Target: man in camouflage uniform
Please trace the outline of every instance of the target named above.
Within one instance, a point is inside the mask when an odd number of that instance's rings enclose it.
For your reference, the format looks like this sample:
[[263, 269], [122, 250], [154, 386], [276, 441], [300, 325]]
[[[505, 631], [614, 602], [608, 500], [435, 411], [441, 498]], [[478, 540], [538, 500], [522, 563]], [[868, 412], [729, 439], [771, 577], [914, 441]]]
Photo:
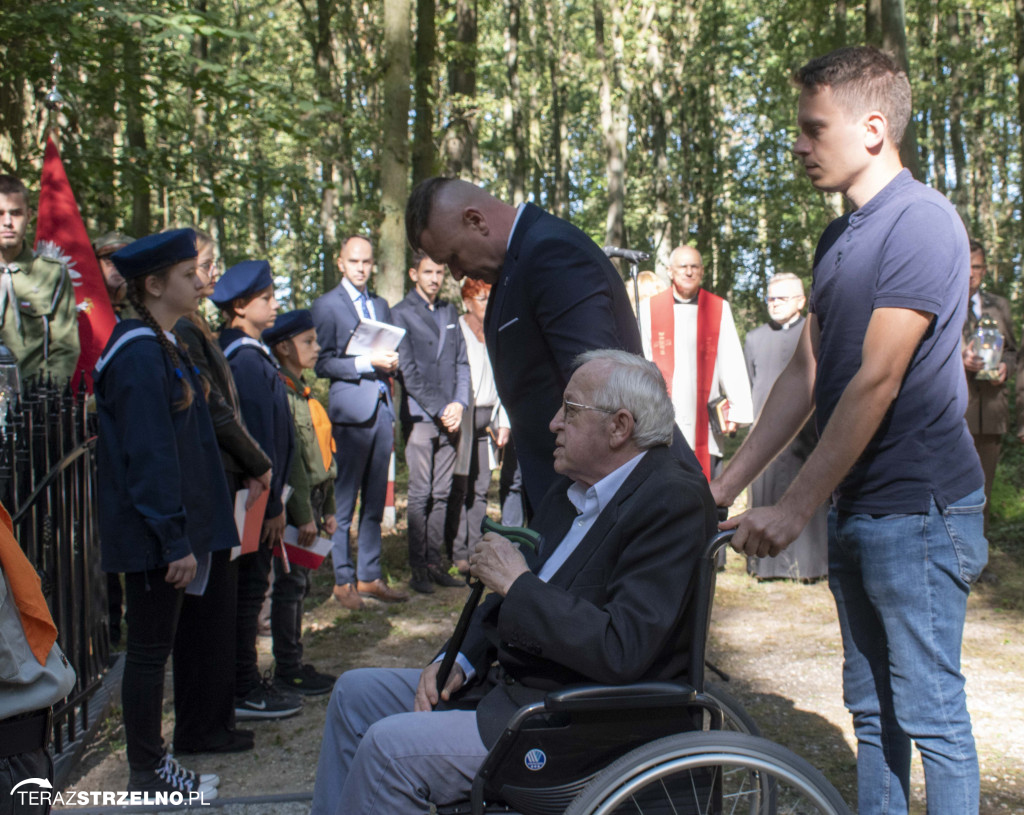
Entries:
[[80, 351], [75, 295], [67, 267], [57, 260], [37, 255], [24, 240], [31, 215], [27, 190], [17, 177], [0, 174], [0, 340], [15, 354], [23, 382], [35, 376], [50, 376], [61, 384], [73, 375]]

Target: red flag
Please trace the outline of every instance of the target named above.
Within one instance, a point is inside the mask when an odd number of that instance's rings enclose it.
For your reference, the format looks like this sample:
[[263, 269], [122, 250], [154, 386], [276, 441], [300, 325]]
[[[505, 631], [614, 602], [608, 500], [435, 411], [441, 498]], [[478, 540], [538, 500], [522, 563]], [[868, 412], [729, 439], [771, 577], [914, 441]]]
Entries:
[[95, 256], [64, 168], [59, 151], [52, 138], [47, 138], [39, 200], [35, 249], [39, 254], [58, 259], [67, 264], [74, 288], [77, 306], [81, 352], [72, 382], [72, 387], [77, 388], [84, 373], [87, 389], [92, 392], [91, 372], [114, 328], [116, 321], [99, 263]]

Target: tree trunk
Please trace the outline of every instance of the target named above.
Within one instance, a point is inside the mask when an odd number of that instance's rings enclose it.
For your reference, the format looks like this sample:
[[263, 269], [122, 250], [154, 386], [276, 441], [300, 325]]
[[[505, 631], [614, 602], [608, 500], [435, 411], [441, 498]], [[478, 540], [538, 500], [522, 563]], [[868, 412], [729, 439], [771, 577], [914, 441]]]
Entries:
[[[904, 0], [866, 0], [866, 13], [865, 38], [867, 45], [873, 45], [892, 55], [905, 72], [910, 76], [906, 37]], [[908, 124], [900, 146], [900, 155], [902, 162], [911, 172], [915, 178], [921, 179], [915, 123], [912, 118]]]
[[435, 83], [435, 56], [437, 48], [437, 37], [435, 25], [435, 0], [416, 0], [417, 32], [415, 47], [414, 92], [414, 104], [415, 114], [413, 128], [412, 163], [412, 182], [414, 186], [422, 180], [435, 175], [437, 162], [433, 134], [434, 130], [432, 97]]
[[411, 0], [384, 0], [384, 31], [385, 59], [383, 89], [383, 146], [381, 158], [381, 196], [382, 220], [377, 250], [377, 266], [376, 288], [379, 294], [393, 304], [403, 296], [407, 266], [404, 221], [404, 210], [409, 191], [408, 118], [410, 103], [410, 28]]
[[[609, 49], [606, 37], [604, 8], [601, 0], [594, 0], [595, 51], [601, 66], [601, 76], [599, 92], [602, 130], [605, 150], [608, 208], [606, 220], [605, 243], [620, 246], [625, 242], [624, 214], [625, 210], [626, 142], [628, 131], [629, 96], [627, 88], [617, 68], [615, 42]], [[620, 36], [617, 23], [618, 10], [614, 5], [615, 0], [611, 0], [613, 24], [612, 39]], [[613, 89], [619, 89], [618, 99], [613, 98]]]
[[526, 135], [523, 124], [523, 105], [518, 62], [521, 19], [521, 7], [520, 0], [507, 0], [508, 24], [506, 31], [506, 72], [508, 80], [508, 90], [504, 105], [504, 119], [509, 136], [505, 151], [505, 162], [509, 180], [508, 194], [512, 203], [517, 205], [525, 200], [527, 155]]
[[124, 43], [124, 54], [125, 84], [124, 95], [126, 140], [128, 148], [128, 156], [125, 172], [132, 203], [131, 234], [137, 238], [150, 234], [152, 221], [151, 215], [150, 186], [146, 171], [147, 147], [143, 113], [142, 86], [142, 68], [138, 43], [142, 34], [141, 25], [135, 23], [133, 27], [136, 36], [127, 38]]
[[476, 182], [480, 179], [479, 157], [476, 138], [476, 75], [478, 28], [477, 23], [477, 5], [475, 0], [457, 0], [454, 31], [451, 37], [454, 48], [454, 54], [449, 66], [449, 78], [448, 85], [452, 114], [444, 135], [442, 150], [444, 158], [446, 175]]

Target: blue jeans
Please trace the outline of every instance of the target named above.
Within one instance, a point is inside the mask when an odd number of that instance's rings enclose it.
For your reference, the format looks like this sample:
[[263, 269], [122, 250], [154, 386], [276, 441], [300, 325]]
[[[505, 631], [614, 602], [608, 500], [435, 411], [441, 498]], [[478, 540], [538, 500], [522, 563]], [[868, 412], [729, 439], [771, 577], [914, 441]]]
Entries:
[[829, 517], [829, 584], [836, 602], [844, 647], [844, 700], [851, 713], [858, 742], [859, 812], [863, 815], [900, 815], [908, 812], [911, 740], [918, 746], [924, 767], [929, 815], [968, 815], [979, 812], [979, 770], [960, 666], [962, 636], [968, 592], [987, 562], [987, 544], [983, 532], [984, 490], [980, 489], [940, 510], [933, 500], [929, 513], [877, 516], [831, 511]]

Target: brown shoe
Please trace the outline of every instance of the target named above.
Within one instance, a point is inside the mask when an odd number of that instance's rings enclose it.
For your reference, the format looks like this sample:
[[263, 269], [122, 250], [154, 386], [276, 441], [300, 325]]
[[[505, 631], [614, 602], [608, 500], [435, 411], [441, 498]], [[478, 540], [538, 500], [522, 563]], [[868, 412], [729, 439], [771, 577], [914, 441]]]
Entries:
[[372, 597], [382, 601], [390, 603], [395, 602], [404, 602], [408, 600], [408, 594], [391, 588], [384, 582], [382, 578], [377, 579], [369, 582], [357, 581], [357, 589], [360, 595], [367, 597]]
[[334, 597], [343, 607], [352, 610], [360, 610], [366, 606], [357, 592], [355, 586], [351, 583], [347, 583], [342, 585], [336, 585], [333, 590]]

